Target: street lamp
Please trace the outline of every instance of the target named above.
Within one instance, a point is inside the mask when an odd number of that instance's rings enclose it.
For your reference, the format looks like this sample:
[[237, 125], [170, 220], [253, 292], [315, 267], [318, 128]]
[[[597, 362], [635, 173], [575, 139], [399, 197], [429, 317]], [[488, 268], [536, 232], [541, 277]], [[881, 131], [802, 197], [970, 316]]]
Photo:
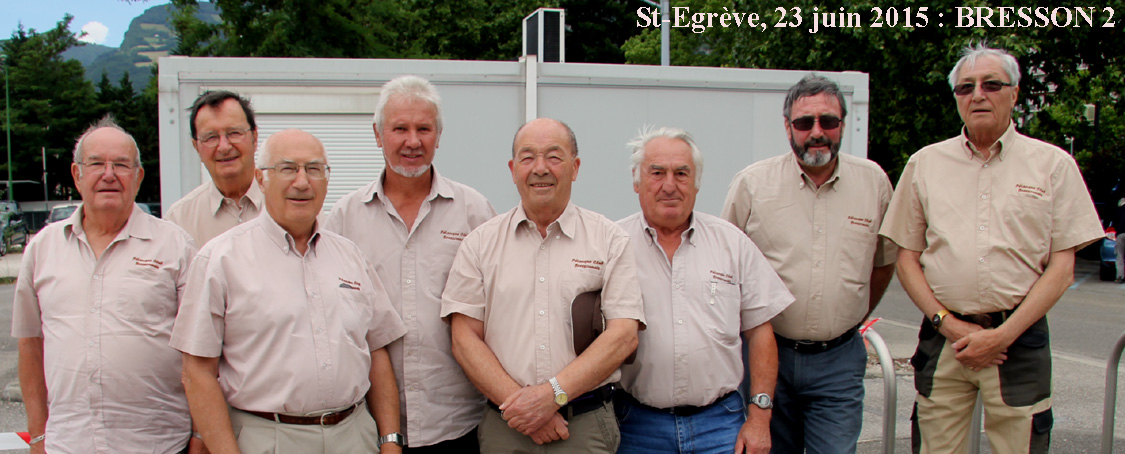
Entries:
[[11, 142], [11, 128], [10, 117], [11, 117], [9, 96], [9, 76], [10, 68], [7, 64], [7, 54], [0, 54], [0, 66], [4, 66], [5, 82], [5, 96], [6, 118], [7, 161], [7, 169], [8, 173], [7, 178], [7, 193], [9, 203], [13, 200], [12, 191]]

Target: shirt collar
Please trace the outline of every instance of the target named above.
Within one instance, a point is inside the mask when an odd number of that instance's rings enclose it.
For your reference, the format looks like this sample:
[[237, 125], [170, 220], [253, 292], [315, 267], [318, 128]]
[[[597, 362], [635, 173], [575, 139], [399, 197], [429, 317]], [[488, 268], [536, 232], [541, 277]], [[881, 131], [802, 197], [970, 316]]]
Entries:
[[[788, 164], [791, 168], [790, 170], [797, 180], [799, 190], [809, 186], [812, 190], [816, 191], [817, 187], [810, 177], [806, 174], [795, 153], [790, 152], [791, 159], [787, 160]], [[842, 153], [838, 153], [836, 159], [836, 165], [831, 175], [824, 185], [836, 190], [836, 183], [840, 177], [844, 159], [841, 158]]]
[[[260, 223], [268, 238], [284, 253], [297, 255], [295, 241], [293, 237], [273, 219], [267, 210], [263, 210], [263, 213], [254, 220]], [[308, 241], [308, 254], [315, 255], [315, 248], [320, 236], [319, 229], [319, 222], [314, 222], [313, 232]]]
[[[132, 238], [147, 240], [152, 238], [152, 226], [148, 219], [144, 218], [146, 214], [135, 202], [129, 218], [115, 239]], [[68, 236], [85, 236], [81, 221], [84, 215], [84, 203], [79, 205], [71, 216], [62, 221], [64, 233]]]
[[[1011, 149], [1018, 134], [1017, 134], [1014, 121], [1010, 120], [1007, 128], [1005, 131], [993, 146], [993, 151], [989, 156], [995, 156], [1002, 161], [1004, 160], [1007, 150]], [[969, 140], [967, 128], [962, 126], [961, 137], [962, 149], [970, 160], [976, 155], [975, 149]]]
[[[256, 181], [252, 181], [247, 193], [241, 198], [240, 203], [245, 201], [251, 204], [260, 211], [265, 211], [261, 209], [262, 205], [263, 195]], [[226, 198], [218, 189], [212, 180], [208, 193], [209, 208], [212, 215], [217, 214], [221, 208]]]
[[[569, 201], [562, 214], [551, 225], [557, 224], [561, 233], [571, 239], [575, 238], [577, 226], [577, 208]], [[512, 233], [516, 232], [520, 225], [526, 224], [534, 230], [537, 226], [527, 216], [522, 204], [522, 199], [517, 206], [513, 216]], [[546, 228], [550, 230], [550, 225]]]
[[[694, 234], [696, 229], [697, 217], [693, 211], [689, 218], [689, 223], [688, 228], [681, 232], [681, 239], [694, 246], [695, 244]], [[641, 221], [642, 229], [646, 233], [645, 237], [650, 245], [657, 243], [657, 232], [648, 222], [642, 211], [639, 216]]]
[[[432, 201], [439, 196], [448, 199], [454, 199], [454, 193], [452, 185], [446, 180], [440, 176], [435, 167], [431, 165], [432, 175], [432, 181], [430, 191], [426, 198], [426, 201]], [[370, 203], [374, 201], [378, 195], [381, 199], [385, 191], [384, 188], [386, 173], [389, 169], [384, 168], [380, 175], [368, 189], [363, 199], [363, 203]]]

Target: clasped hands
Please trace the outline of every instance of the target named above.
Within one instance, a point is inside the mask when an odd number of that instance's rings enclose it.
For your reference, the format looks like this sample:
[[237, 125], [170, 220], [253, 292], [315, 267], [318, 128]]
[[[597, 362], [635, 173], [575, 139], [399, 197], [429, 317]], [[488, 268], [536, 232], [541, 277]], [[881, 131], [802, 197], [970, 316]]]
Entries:
[[554, 401], [554, 393], [548, 383], [521, 388], [507, 397], [503, 403], [499, 405], [501, 412], [501, 418], [507, 422], [508, 426], [531, 438], [538, 445], [569, 438], [568, 423], [558, 411], [559, 407]]

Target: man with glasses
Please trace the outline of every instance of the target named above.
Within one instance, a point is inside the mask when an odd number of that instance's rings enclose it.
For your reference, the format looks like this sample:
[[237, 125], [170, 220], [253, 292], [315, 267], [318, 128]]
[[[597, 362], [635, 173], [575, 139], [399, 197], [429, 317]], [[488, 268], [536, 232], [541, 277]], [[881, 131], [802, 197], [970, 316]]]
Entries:
[[773, 452], [854, 453], [862, 425], [866, 347], [856, 328], [877, 306], [894, 272], [895, 246], [877, 235], [893, 189], [884, 171], [870, 160], [839, 153], [847, 111], [844, 97], [835, 81], [810, 73], [789, 90], [783, 106], [783, 120], [793, 153], [760, 161], [739, 172], [731, 183], [721, 216], [742, 229], [758, 246], [797, 300], [772, 321], [778, 348], [778, 372], [771, 428]]
[[401, 427], [405, 428], [408, 453], [479, 453], [476, 428], [484, 409], [484, 399], [466, 376], [452, 355], [449, 326], [439, 316], [442, 294], [452, 261], [465, 235], [496, 214], [483, 195], [469, 187], [441, 176], [432, 165], [443, 127], [440, 95], [431, 83], [419, 77], [408, 75], [393, 79], [382, 86], [374, 117], [373, 130], [387, 167], [374, 181], [338, 200], [323, 226], [354, 241], [375, 266], [377, 273], [407, 327], [407, 335], [387, 347], [400, 389]]
[[320, 140], [304, 131], [288, 130], [273, 134], [262, 147], [256, 178], [264, 195], [265, 215], [227, 231], [204, 246], [193, 261], [170, 344], [184, 353], [184, 385], [198, 431], [211, 453], [321, 453], [398, 452], [398, 393], [386, 346], [406, 332], [372, 267], [352, 241], [318, 228], [317, 219], [325, 198], [330, 168]]
[[1018, 97], [1020, 72], [1017, 60], [1005, 51], [980, 45], [966, 47], [948, 78], [964, 127], [958, 136], [920, 149], [906, 164], [880, 233], [899, 245], [898, 270], [903, 287], [925, 316], [914, 357], [916, 398], [912, 429], [914, 452], [941, 453], [965, 452], [968, 448], [969, 425], [978, 389], [986, 410], [985, 427], [993, 452], [1047, 453], [1053, 420], [1051, 409], [1051, 359], [1046, 314], [1073, 281], [1075, 251], [1105, 235], [1075, 161], [1061, 148], [1019, 134], [1010, 115]]
[[190, 192], [165, 211], [164, 218], [184, 228], [200, 246], [224, 231], [258, 216], [261, 209], [262, 193], [254, 183], [254, 157], [257, 146], [257, 128], [249, 100], [229, 91], [208, 91], [197, 98], [191, 107], [189, 121], [192, 144], [212, 179]]
[[83, 202], [70, 218], [48, 225], [33, 238], [24, 253], [14, 294], [12, 336], [19, 338], [19, 378], [26, 411], [31, 453], [202, 452], [202, 443], [192, 435], [188, 404], [181, 381], [181, 355], [168, 345], [186, 277], [186, 270], [197, 248], [189, 236], [176, 225], [150, 216], [133, 202], [144, 175], [135, 140], [108, 117], [86, 130], [76, 142], [71, 173]]

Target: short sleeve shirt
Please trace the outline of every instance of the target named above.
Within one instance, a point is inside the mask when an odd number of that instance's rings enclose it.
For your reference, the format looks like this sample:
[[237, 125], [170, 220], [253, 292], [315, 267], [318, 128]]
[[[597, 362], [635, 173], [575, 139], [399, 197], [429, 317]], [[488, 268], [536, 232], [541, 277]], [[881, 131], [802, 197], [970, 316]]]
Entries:
[[252, 183], [246, 194], [238, 201], [224, 197], [213, 182], [205, 182], [176, 202], [164, 213], [164, 218], [180, 226], [194, 238], [197, 245], [201, 247], [213, 238], [234, 227], [257, 217], [262, 209], [263, 195], [256, 182]]
[[971, 314], [1013, 309], [1020, 303], [1046, 268], [1051, 253], [1090, 244], [1104, 235], [1093, 204], [1074, 159], [1058, 147], [1019, 134], [1012, 123], [999, 140], [999, 149], [986, 160], [973, 150], [964, 134], [923, 148], [912, 156], [905, 167], [880, 233], [904, 248], [921, 252], [920, 259], [926, 279], [938, 300], [951, 311]]
[[[465, 238], [456, 256], [444, 291], [441, 314], [443, 318], [456, 312], [484, 322], [485, 341], [509, 375], [522, 387], [545, 383], [577, 358], [573, 340], [571, 304], [578, 294], [601, 289], [603, 316], [607, 319], [635, 319], [644, 324], [644, 314], [632, 248], [624, 230], [602, 215], [569, 204], [559, 219], [547, 226], [547, 236], [543, 238], [520, 206], [483, 224]], [[617, 369], [603, 384], [617, 382], [621, 376]]]
[[392, 203], [383, 192], [383, 176], [337, 201], [323, 225], [324, 229], [336, 232], [355, 242], [375, 267], [375, 271], [407, 328], [407, 334], [387, 347], [399, 386], [402, 423], [410, 446], [426, 446], [463, 436], [478, 425], [484, 406], [484, 398], [466, 376], [451, 352], [450, 326], [440, 318], [441, 297], [455, 254], [463, 239], [476, 227], [495, 216], [495, 212], [483, 195], [469, 187], [440, 176], [435, 169], [431, 191], [422, 203], [413, 227], [407, 227]]
[[636, 257], [648, 329], [640, 332], [636, 362], [622, 366], [622, 387], [639, 401], [657, 408], [709, 405], [724, 395], [737, 389], [744, 375], [741, 333], [769, 321], [793, 302], [793, 297], [758, 248], [738, 228], [717, 217], [696, 211], [682, 236], [682, 241], [670, 261], [642, 214], [637, 213], [618, 222], [630, 236]]
[[367, 260], [353, 243], [332, 232], [315, 231], [303, 256], [295, 247], [292, 237], [266, 213], [213, 239], [202, 248], [190, 266], [181, 310], [175, 324], [171, 344], [174, 348], [197, 357], [219, 358], [219, 384], [229, 404], [241, 410], [301, 414], [343, 407], [359, 401], [368, 390], [372, 351], [382, 348], [406, 332]]
[[85, 208], [81, 205], [68, 219], [47, 226], [26, 246], [15, 290], [12, 333], [15, 338], [42, 337], [49, 417], [46, 426], [46, 451], [51, 452], [177, 452], [185, 446], [191, 433], [191, 422], [181, 380], [181, 354], [168, 345], [186, 277], [186, 269], [197, 248], [187, 233], [172, 223], [152, 217], [135, 206], [127, 223], [99, 258], [95, 257], [82, 226]]
[[866, 159], [840, 153], [835, 171], [827, 181], [818, 188], [803, 171], [792, 152], [755, 163], [738, 173], [731, 183], [721, 216], [743, 230], [761, 250], [797, 300], [773, 321], [774, 332], [789, 339], [823, 341], [835, 338], [856, 326], [869, 311], [871, 273], [874, 267], [893, 264], [898, 257], [895, 243], [877, 236], [893, 191], [888, 178], [878, 165]]

